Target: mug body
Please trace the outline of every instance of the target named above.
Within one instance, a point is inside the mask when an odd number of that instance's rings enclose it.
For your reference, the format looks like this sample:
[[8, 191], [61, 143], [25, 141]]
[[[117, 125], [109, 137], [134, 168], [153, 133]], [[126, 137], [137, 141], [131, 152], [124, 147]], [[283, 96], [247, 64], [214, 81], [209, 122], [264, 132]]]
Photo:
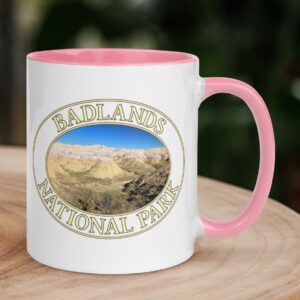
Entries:
[[118, 49], [77, 49], [45, 51], [28, 54], [27, 61], [27, 244], [28, 253], [37, 261], [52, 267], [73, 271], [104, 274], [116, 274], [146, 272], [167, 268], [183, 262], [193, 255], [195, 238], [203, 233], [197, 207], [197, 111], [202, 90], [198, 59], [192, 55], [174, 52]]

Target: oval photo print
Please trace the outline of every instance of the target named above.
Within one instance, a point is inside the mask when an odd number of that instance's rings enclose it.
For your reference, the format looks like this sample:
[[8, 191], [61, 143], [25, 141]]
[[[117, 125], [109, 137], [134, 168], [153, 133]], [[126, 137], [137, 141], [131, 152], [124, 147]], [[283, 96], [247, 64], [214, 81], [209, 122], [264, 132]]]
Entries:
[[86, 212], [101, 215], [116, 215], [130, 213], [144, 207], [153, 201], [161, 193], [168, 181], [170, 170], [170, 162], [169, 151], [162, 141], [147, 131], [132, 126], [109, 124], [99, 124], [80, 127], [63, 133], [50, 145], [46, 162], [48, 177], [57, 195], [71, 206]]
[[34, 181], [36, 188], [36, 194], [49, 214], [57, 223], [72, 232], [89, 238], [104, 239], [112, 239], [129, 238], [147, 231], [161, 223], [173, 209], [180, 193], [184, 175], [185, 164], [184, 145], [178, 128], [168, 116], [156, 108], [139, 102], [119, 99], [91, 99], [70, 103], [55, 110], [42, 119], [36, 130], [32, 146], [32, 174], [28, 179]]

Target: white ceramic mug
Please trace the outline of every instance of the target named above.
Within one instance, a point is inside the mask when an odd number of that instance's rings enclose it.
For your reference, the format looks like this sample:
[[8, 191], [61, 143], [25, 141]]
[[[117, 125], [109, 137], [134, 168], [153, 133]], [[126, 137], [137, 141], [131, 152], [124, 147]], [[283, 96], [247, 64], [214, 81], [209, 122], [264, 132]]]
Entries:
[[[196, 56], [185, 53], [167, 51], [124, 49], [67, 49], [30, 53], [27, 57], [27, 146], [28, 152], [27, 195], [27, 252], [39, 262], [53, 267], [73, 271], [106, 274], [116, 274], [146, 272], [167, 268], [185, 261], [193, 255], [195, 238], [202, 236], [223, 236], [239, 233], [253, 223], [262, 210], [270, 190], [274, 167], [274, 137], [270, 118], [264, 102], [255, 90], [243, 82], [226, 78], [199, 78], [199, 62]], [[252, 112], [258, 128], [260, 147], [260, 166], [256, 186], [249, 204], [243, 213], [233, 220], [216, 222], [199, 215], [197, 205], [197, 147], [198, 107], [203, 100], [216, 93], [230, 93], [243, 99]]]

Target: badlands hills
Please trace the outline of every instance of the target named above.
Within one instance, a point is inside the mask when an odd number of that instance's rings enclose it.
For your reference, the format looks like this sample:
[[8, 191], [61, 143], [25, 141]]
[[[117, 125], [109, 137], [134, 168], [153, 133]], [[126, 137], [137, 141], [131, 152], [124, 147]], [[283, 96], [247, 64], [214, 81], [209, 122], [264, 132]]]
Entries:
[[49, 152], [47, 160], [47, 170], [52, 184], [57, 194], [70, 204], [85, 211], [101, 214], [118, 214], [132, 211], [144, 206], [150, 202], [160, 193], [167, 181], [170, 169], [169, 157], [168, 152], [165, 147], [158, 148], [138, 149], [131, 149], [113, 148], [102, 145], [93, 145], [89, 146], [81, 145], [73, 145], [58, 143], [54, 143]]

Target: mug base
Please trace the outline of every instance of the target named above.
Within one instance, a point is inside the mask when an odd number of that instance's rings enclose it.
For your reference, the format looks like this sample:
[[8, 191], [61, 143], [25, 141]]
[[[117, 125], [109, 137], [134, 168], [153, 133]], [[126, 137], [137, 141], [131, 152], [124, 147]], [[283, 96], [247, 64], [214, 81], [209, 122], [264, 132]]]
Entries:
[[162, 264], [159, 266], [152, 266], [144, 267], [136, 266], [129, 269], [116, 270], [114, 269], [103, 269], [95, 267], [90, 268], [90, 267], [83, 266], [77, 267], [79, 266], [73, 266], [58, 264], [39, 258], [31, 253], [27, 247], [27, 252], [32, 259], [39, 263], [47, 266], [53, 268], [65, 271], [81, 273], [93, 274], [104, 275], [116, 275], [137, 274], [158, 271], [171, 268], [181, 264], [189, 260], [193, 255], [194, 251], [185, 256], [178, 259], [171, 263]]

